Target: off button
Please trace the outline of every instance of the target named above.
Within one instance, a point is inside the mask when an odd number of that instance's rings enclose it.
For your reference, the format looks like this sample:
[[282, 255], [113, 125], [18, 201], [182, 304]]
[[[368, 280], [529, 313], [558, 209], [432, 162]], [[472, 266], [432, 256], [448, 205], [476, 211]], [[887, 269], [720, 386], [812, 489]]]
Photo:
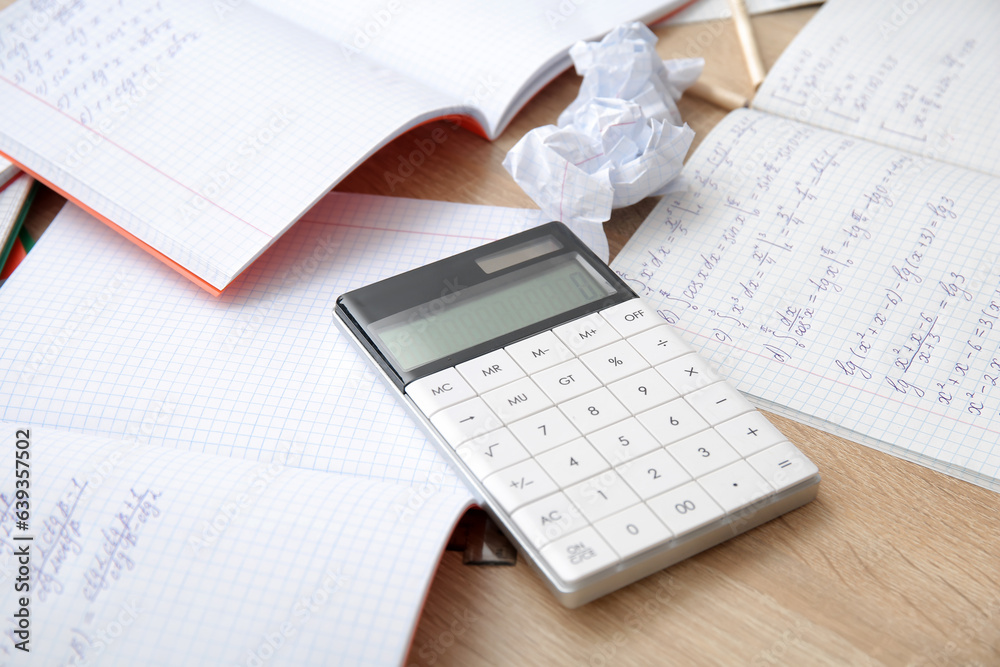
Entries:
[[658, 324], [662, 324], [663, 320], [656, 312], [640, 299], [635, 298], [606, 309], [600, 312], [601, 316], [623, 337], [628, 337], [646, 330]]
[[429, 417], [442, 409], [455, 405], [476, 395], [475, 391], [454, 368], [450, 368], [412, 382], [405, 387], [405, 392], [417, 405], [425, 415]]

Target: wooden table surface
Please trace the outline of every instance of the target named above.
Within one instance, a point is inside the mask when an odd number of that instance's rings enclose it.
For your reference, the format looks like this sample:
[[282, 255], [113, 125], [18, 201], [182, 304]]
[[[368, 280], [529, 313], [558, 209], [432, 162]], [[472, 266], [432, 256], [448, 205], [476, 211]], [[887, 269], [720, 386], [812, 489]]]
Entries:
[[[578, 665], [830, 665], [1000, 665], [1000, 495], [777, 416], [767, 416], [820, 467], [823, 479], [817, 501], [575, 611], [562, 608], [522, 560], [514, 567], [465, 567], [458, 552], [447, 552], [432, 585], [407, 665], [573, 664]], [[570, 72], [561, 76], [536, 96], [493, 144], [442, 122], [421, 127], [391, 142], [344, 180], [336, 190], [503, 206], [534, 207], [532, 203], [500, 165], [509, 148], [529, 129], [552, 122], [576, 94], [580, 79]], [[750, 96], [752, 92], [731, 23], [722, 21], [656, 30], [662, 57], [705, 57], [704, 79]], [[769, 66], [816, 10], [810, 7], [753, 18], [765, 65]], [[646, 201], [616, 213], [606, 227], [614, 256], [656, 202]], [[695, 146], [724, 115], [724, 111], [685, 96], [678, 106], [696, 134]], [[396, 181], [398, 163], [439, 127], [448, 136], [412, 175]], [[63, 203], [59, 196], [47, 190], [39, 197], [30, 225], [41, 230]]]

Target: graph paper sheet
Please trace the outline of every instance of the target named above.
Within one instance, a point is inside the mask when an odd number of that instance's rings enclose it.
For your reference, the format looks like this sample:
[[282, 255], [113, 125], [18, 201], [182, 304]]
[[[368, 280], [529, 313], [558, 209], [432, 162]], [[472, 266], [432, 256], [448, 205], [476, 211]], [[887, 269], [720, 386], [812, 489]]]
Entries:
[[[31, 521], [27, 532], [16, 526], [14, 466], [6, 466], [0, 478], [0, 567], [5, 641], [0, 644], [2, 662], [12, 665], [402, 665], [432, 575], [451, 529], [468, 504], [467, 494], [423, 493], [416, 504], [410, 487], [347, 476], [266, 465], [21, 425], [0, 424], [4, 458], [14, 461], [15, 444], [27, 429], [32, 479]], [[13, 587], [19, 564], [13, 550], [29, 544], [32, 568], [30, 653], [21, 653], [7, 639], [20, 594]], [[14, 536], [34, 535], [32, 542], [16, 541]]]
[[332, 310], [338, 294], [541, 223], [536, 211], [355, 195], [329, 194], [221, 297], [207, 295], [71, 204], [64, 209], [0, 292], [0, 368], [0, 420], [47, 426], [266, 463], [280, 460], [288, 465], [421, 486], [464, 488], [406, 413], [333, 324]]
[[1000, 179], [758, 112], [733, 112], [706, 138], [684, 169], [690, 189], [661, 201], [611, 265], [636, 290], [651, 300], [664, 318], [678, 326], [739, 388], [766, 407], [998, 491], [1000, 485], [1000, 310], [1000, 240], [991, 221], [1000, 206]]
[[0, 191], [2, 191], [19, 172], [18, 168], [9, 161], [0, 156]]
[[[602, 33], [630, 13], [650, 14], [670, 1], [630, 0], [612, 10], [599, 5], [576, 8], [553, 27], [543, 10], [524, 0], [519, 18], [504, 8], [503, 21], [470, 10], [470, 3], [453, 3], [462, 13], [443, 8], [390, 11], [381, 3], [310, 4], [294, 10], [290, 20], [248, 3], [207, 3], [191, 0], [95, 1], [86, 3], [37, 5], [23, 0], [0, 15], [0, 151], [213, 292], [222, 290], [313, 204], [378, 147], [412, 126], [447, 114], [474, 114], [494, 136], [513, 108], [565, 67], [565, 51], [576, 39]], [[339, 43], [321, 34], [325, 29], [349, 40]], [[430, 150], [413, 146], [422, 162]], [[400, 164], [412, 170], [407, 153]], [[272, 3], [276, 12], [289, 4]]]
[[[690, 23], [728, 19], [732, 16], [728, 0], [698, 0], [669, 20], [667, 25], [677, 25]], [[813, 0], [746, 0], [748, 14], [755, 15], [797, 7], [810, 4], [814, 4]]]
[[937, 160], [1000, 176], [1000, 133], [995, 130], [1000, 107], [1000, 88], [995, 84], [1000, 56], [1000, 9], [994, 0], [934, 0], [886, 3], [863, 0], [830, 0], [795, 38], [770, 71], [754, 100], [754, 108]]

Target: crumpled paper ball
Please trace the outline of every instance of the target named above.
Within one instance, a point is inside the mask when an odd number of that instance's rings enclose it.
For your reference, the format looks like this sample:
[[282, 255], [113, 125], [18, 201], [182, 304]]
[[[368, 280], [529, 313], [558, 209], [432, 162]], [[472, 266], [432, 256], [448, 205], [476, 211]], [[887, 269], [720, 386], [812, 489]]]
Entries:
[[602, 222], [609, 219], [612, 209], [631, 205], [646, 197], [671, 190], [668, 184], [679, 174], [694, 133], [681, 119], [675, 102], [700, 74], [704, 63], [703, 59], [661, 60], [655, 52], [656, 36], [642, 23], [636, 22], [618, 27], [599, 42], [579, 42], [569, 50], [578, 74], [584, 77], [578, 97], [561, 113], [557, 125], [546, 125], [530, 131], [509, 151], [502, 165], [548, 217], [566, 222]]

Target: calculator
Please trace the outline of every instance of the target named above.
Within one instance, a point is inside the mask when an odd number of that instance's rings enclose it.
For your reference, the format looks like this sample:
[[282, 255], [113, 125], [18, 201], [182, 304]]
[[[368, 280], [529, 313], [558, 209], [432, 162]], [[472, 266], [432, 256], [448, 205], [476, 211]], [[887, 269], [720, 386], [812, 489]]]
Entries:
[[565, 606], [575, 608], [807, 503], [816, 496], [820, 479], [818, 469], [669, 325], [562, 223], [552, 222], [340, 295], [333, 318], [476, 495], [478, 500]]

